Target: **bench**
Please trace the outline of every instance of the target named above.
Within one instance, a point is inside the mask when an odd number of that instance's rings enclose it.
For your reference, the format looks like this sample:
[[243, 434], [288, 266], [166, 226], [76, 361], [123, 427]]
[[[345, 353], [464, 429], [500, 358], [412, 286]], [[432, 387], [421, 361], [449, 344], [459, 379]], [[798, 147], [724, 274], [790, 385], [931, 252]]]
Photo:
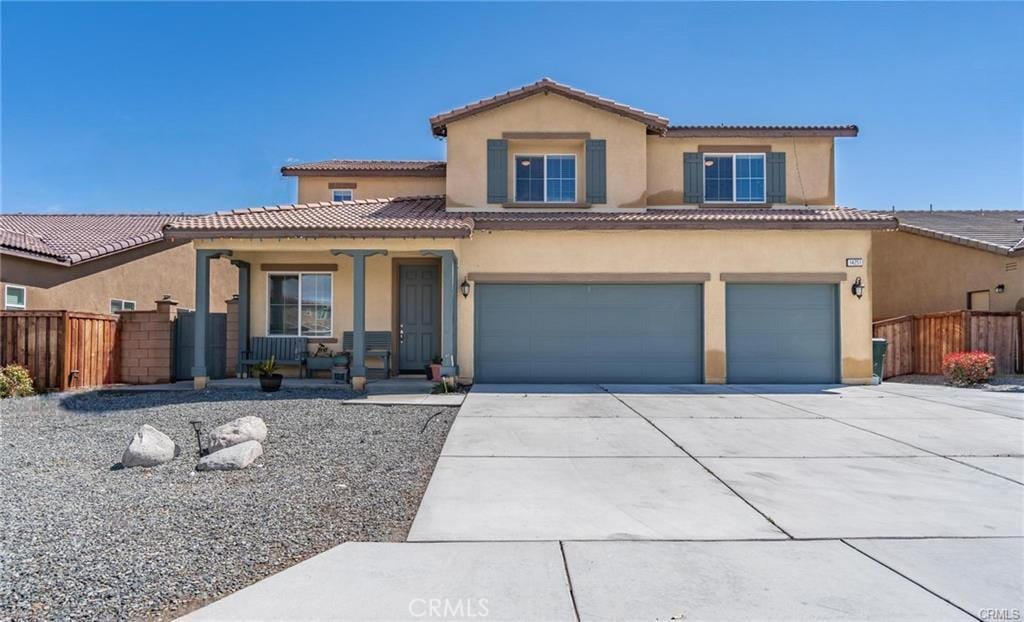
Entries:
[[302, 377], [307, 357], [307, 345], [308, 339], [304, 337], [252, 337], [250, 340], [249, 349], [241, 353], [240, 362], [244, 367], [246, 375], [250, 375], [249, 367], [264, 361], [273, 356], [279, 365], [298, 365], [300, 369], [300, 377]]
[[[365, 356], [379, 357], [383, 360], [384, 366], [382, 370], [378, 368], [372, 368], [374, 371], [379, 372], [383, 371], [383, 377], [386, 378], [390, 376], [390, 370], [392, 343], [391, 331], [365, 331]], [[343, 333], [343, 351], [352, 352], [353, 348], [353, 334], [350, 330]], [[371, 368], [367, 368], [367, 372], [370, 373]]]

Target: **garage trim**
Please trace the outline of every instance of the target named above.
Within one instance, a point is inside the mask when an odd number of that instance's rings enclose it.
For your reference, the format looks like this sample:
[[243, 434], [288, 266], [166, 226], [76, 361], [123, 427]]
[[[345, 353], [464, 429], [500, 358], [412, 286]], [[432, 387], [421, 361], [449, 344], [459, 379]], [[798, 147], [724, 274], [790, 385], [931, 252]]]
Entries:
[[703, 283], [710, 280], [710, 273], [470, 273], [466, 276], [469, 281], [483, 283], [534, 284], [557, 283], [606, 284], [653, 283], [678, 283], [682, 284]]
[[787, 283], [810, 284], [833, 284], [842, 282], [847, 280], [848, 276], [846, 272], [837, 272], [833, 273], [721, 273], [720, 280], [725, 282], [742, 283]]

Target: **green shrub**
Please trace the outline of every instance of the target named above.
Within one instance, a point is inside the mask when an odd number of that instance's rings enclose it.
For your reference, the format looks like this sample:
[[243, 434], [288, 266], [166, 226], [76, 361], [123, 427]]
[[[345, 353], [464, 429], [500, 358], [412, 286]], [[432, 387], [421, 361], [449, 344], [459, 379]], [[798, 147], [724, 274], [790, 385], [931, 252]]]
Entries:
[[947, 354], [942, 360], [942, 371], [946, 381], [954, 386], [965, 387], [988, 381], [995, 372], [995, 360], [993, 355], [986, 352], [975, 351], [973, 352], [956, 352]]
[[34, 392], [32, 380], [28, 370], [24, 367], [16, 364], [11, 364], [4, 367], [0, 368], [0, 399], [14, 397], [32, 396]]

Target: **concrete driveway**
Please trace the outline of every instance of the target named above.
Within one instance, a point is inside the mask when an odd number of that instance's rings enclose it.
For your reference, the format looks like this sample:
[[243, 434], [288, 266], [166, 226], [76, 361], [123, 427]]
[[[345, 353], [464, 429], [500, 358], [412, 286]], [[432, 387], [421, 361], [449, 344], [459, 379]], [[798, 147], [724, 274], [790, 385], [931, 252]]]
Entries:
[[520, 620], [795, 619], [899, 620], [1020, 619], [1024, 608], [1024, 395], [889, 384], [878, 387], [694, 386], [477, 386], [468, 396], [452, 428], [406, 544], [345, 544], [196, 613], [201, 619], [344, 617], [355, 619], [446, 617]]

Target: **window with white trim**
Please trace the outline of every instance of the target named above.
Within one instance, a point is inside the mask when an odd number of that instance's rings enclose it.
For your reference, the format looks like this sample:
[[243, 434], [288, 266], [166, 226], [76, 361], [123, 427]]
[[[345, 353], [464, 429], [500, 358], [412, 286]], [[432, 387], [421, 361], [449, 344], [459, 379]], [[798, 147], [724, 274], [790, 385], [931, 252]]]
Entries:
[[516, 155], [515, 160], [515, 202], [536, 202], [569, 203], [576, 202], [576, 155], [553, 154], [551, 155]]
[[27, 301], [27, 292], [26, 287], [14, 285], [5, 285], [5, 301], [4, 308], [12, 310], [22, 310], [26, 309]]
[[766, 202], [765, 167], [765, 154], [704, 154], [704, 200], [708, 203], [762, 203]]
[[328, 273], [274, 273], [268, 275], [268, 296], [269, 306], [267, 334], [273, 336], [293, 336], [330, 337], [332, 333], [332, 275]]
[[349, 201], [354, 200], [354, 189], [332, 189], [332, 201], [336, 202], [343, 201]]
[[122, 311], [133, 311], [136, 309], [136, 305], [135, 301], [120, 299], [110, 299], [110, 313], [116, 313]]

